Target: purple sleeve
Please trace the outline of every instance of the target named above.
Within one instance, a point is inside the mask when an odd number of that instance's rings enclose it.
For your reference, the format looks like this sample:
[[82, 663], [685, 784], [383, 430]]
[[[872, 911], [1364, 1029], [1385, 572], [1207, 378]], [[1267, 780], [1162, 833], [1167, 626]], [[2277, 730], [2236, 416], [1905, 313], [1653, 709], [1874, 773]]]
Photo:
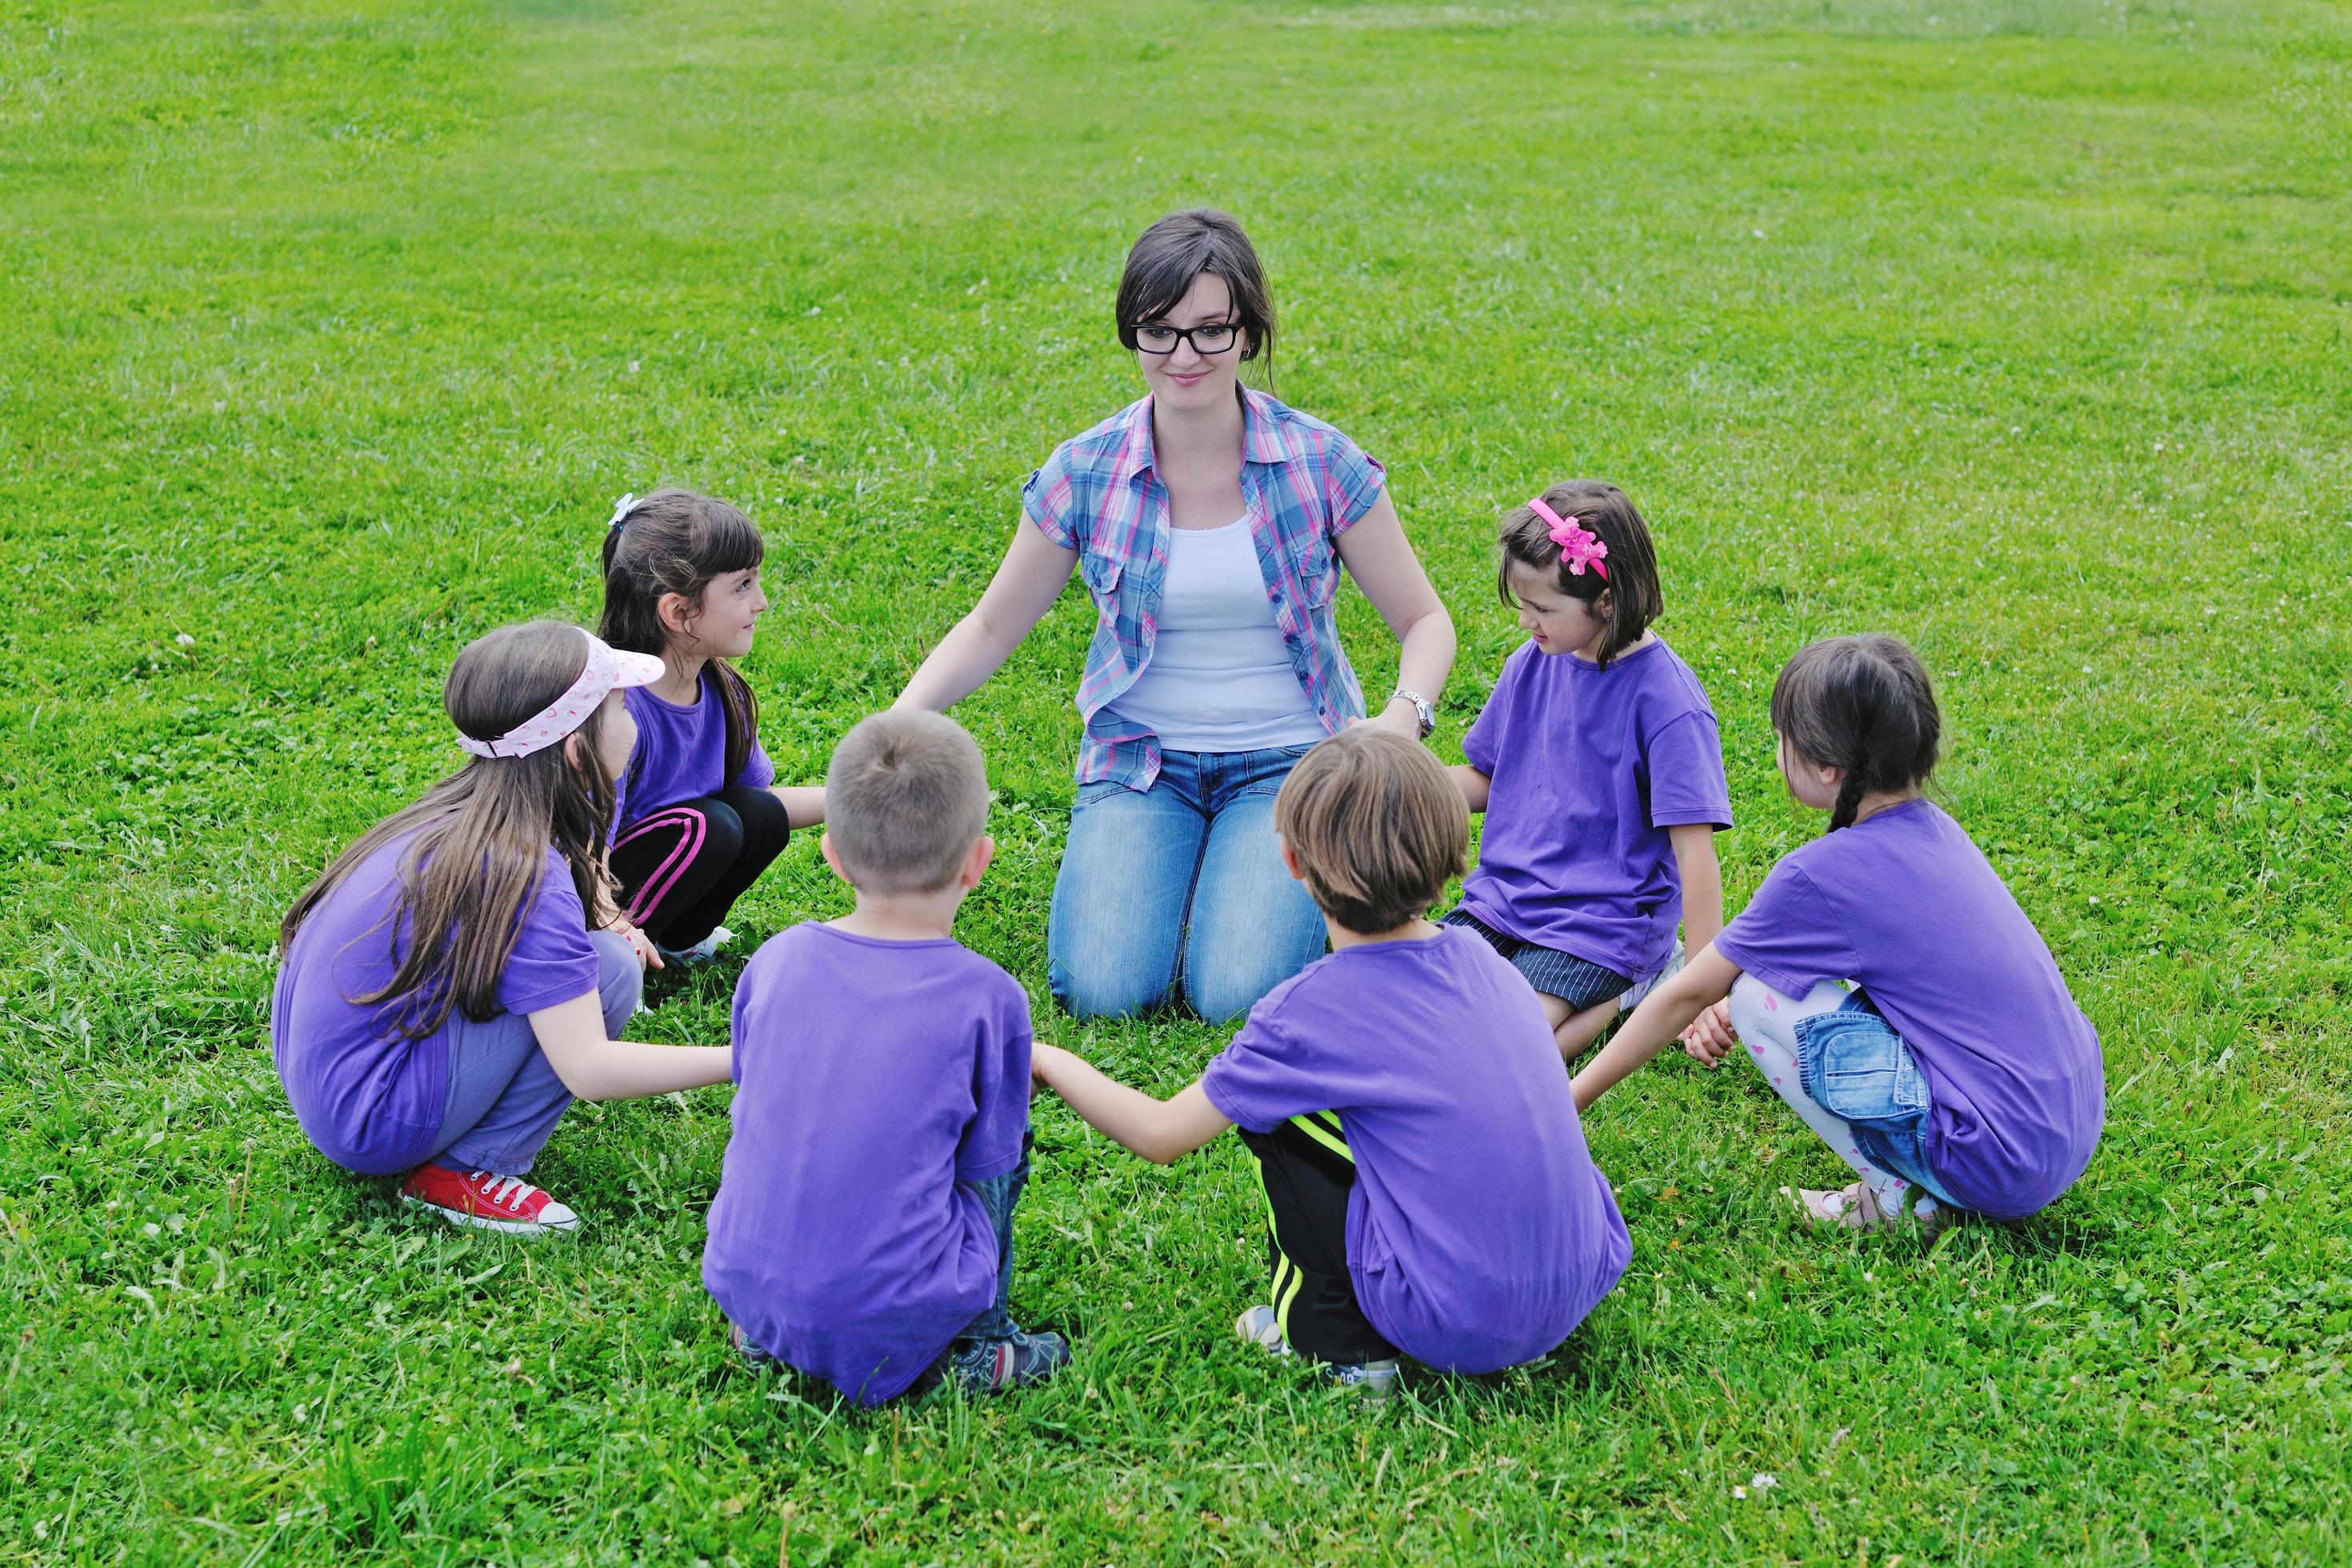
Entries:
[[1517, 668], [1515, 659], [1507, 661], [1492, 692], [1473, 724], [1464, 735], [1462, 745], [1465, 760], [1481, 773], [1493, 777], [1499, 758], [1510, 700], [1515, 690]]
[[730, 786], [766, 788], [775, 784], [776, 773], [772, 761], [756, 737], [752, 741], [744, 766], [730, 783]]
[[1675, 718], [1650, 739], [1646, 752], [1650, 797], [1649, 815], [1653, 827], [1705, 823], [1724, 830], [1733, 824], [1717, 723], [1710, 712], [1695, 710]]
[[587, 931], [584, 913], [566, 864], [551, 851], [536, 897], [519, 920], [516, 941], [499, 979], [498, 996], [502, 1010], [519, 1016], [597, 992], [600, 964]]
[[1378, 499], [1385, 484], [1384, 468], [1346, 436], [1335, 430], [1330, 433], [1324, 450], [1326, 502], [1329, 520], [1329, 531], [1335, 538], [1362, 518]]
[[1717, 952], [1739, 968], [1785, 995], [1801, 998], [1820, 981], [1851, 977], [1862, 968], [1825, 897], [1803, 869], [1786, 858], [1774, 868], [1745, 908], [1725, 928], [1713, 942]]
[[978, 1181], [1010, 1173], [1021, 1161], [1029, 1123], [1032, 1034], [1026, 998], [1007, 977], [1005, 984], [1017, 994], [994, 1011], [982, 1022], [973, 1065], [974, 1118], [965, 1128], [956, 1153], [955, 1176], [958, 1181]]
[[1082, 547], [1072, 516], [1073, 498], [1067, 461], [1066, 443], [1051, 453], [1045, 463], [1031, 474], [1022, 489], [1023, 516], [1055, 545], [1068, 550]]
[[1313, 1054], [1261, 1013], [1254, 1013], [1244, 1026], [1206, 1068], [1201, 1077], [1204, 1093], [1218, 1111], [1235, 1124], [1255, 1132], [1269, 1132], [1292, 1116], [1329, 1108], [1334, 1088], [1328, 1079], [1314, 1072]]

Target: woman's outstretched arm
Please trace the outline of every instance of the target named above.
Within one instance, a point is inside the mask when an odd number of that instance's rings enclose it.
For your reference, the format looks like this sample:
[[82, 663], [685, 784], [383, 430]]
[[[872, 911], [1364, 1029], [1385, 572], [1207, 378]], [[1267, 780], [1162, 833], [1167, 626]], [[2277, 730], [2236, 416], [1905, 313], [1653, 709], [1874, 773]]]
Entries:
[[1002, 563], [978, 604], [950, 630], [907, 684], [893, 706], [944, 711], [988, 680], [1049, 609], [1069, 578], [1078, 558], [1077, 551], [1055, 544], [1026, 518], [1019, 522]]
[[[1400, 643], [1398, 687], [1435, 703], [1450, 673], [1457, 647], [1452, 620], [1409, 543], [1390, 497], [1384, 489], [1360, 519], [1338, 537], [1339, 556]], [[1373, 718], [1412, 738], [1418, 738], [1418, 718], [1409, 703], [1401, 700], [1375, 710]]]

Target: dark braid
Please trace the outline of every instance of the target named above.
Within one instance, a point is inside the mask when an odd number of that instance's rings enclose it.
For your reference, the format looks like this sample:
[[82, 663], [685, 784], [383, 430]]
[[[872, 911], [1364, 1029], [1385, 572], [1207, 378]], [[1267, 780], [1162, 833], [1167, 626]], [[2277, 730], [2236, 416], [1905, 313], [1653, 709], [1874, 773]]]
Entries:
[[1867, 762], [1860, 759], [1847, 767], [1836, 799], [1830, 824], [1830, 830], [1834, 831], [1852, 826], [1856, 819], [1859, 805], [1865, 792]]
[[1826, 639], [1808, 646], [1792, 658], [1776, 680], [1770, 706], [1772, 726], [1801, 757], [1819, 767], [1842, 758], [1844, 771], [1829, 825], [1832, 832], [1853, 825], [1865, 795], [1905, 790], [1927, 779], [1936, 764], [1941, 725], [1927, 672], [1910, 648], [1893, 637], [1871, 634]]

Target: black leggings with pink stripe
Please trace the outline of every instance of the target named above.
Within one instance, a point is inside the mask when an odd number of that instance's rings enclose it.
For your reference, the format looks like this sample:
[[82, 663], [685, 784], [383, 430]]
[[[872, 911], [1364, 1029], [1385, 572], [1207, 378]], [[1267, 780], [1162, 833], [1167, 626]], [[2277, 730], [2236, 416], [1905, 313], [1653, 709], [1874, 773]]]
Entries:
[[675, 950], [691, 947], [710, 934], [737, 900], [784, 848], [790, 831], [785, 805], [768, 789], [736, 785], [718, 794], [666, 806], [625, 826], [614, 844], [611, 865], [621, 886], [621, 902], [628, 918], [661, 946]]

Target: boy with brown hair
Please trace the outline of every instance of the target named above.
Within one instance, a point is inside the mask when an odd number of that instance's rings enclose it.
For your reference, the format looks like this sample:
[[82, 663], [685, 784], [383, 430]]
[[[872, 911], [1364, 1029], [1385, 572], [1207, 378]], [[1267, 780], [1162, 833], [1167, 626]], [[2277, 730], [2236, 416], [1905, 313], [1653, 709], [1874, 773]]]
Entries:
[[992, 858], [985, 773], [977, 745], [952, 720], [924, 711], [888, 711], [861, 721], [836, 747], [826, 780], [825, 859], [857, 891], [854, 913], [830, 922], [803, 922], [772, 938], [748, 962], [734, 997], [732, 1131], [709, 1220], [703, 1276], [750, 1360], [783, 1362], [869, 1405], [954, 1377], [968, 1392], [994, 1392], [1047, 1378], [1070, 1358], [1060, 1335], [1023, 1331], [1008, 1313], [1013, 1211], [1027, 1174], [1031, 1026], [1025, 992], [1004, 970], [952, 941], [953, 916]]
[[1333, 952], [1269, 994], [1201, 1079], [1164, 1102], [1112, 1081], [1067, 1051], [1038, 1044], [1034, 1071], [1090, 1124], [1142, 1158], [1169, 1163], [1234, 1125], [1258, 1163], [1269, 1208], [1273, 1300], [1244, 1311], [1235, 1327], [1245, 1341], [1321, 1363], [1337, 1380], [1384, 1391], [1395, 1379], [1399, 1352], [1441, 1370], [1478, 1373], [1529, 1361], [1553, 1349], [1619, 1279], [1631, 1252], [1608, 1183], [1591, 1164], [1543, 1007], [1520, 973], [1473, 933], [1433, 925], [1423, 915], [1465, 860], [1466, 808], [1444, 771], [1420, 744], [1361, 725], [1318, 744], [1289, 774], [1275, 805], [1284, 859], [1323, 910]]

